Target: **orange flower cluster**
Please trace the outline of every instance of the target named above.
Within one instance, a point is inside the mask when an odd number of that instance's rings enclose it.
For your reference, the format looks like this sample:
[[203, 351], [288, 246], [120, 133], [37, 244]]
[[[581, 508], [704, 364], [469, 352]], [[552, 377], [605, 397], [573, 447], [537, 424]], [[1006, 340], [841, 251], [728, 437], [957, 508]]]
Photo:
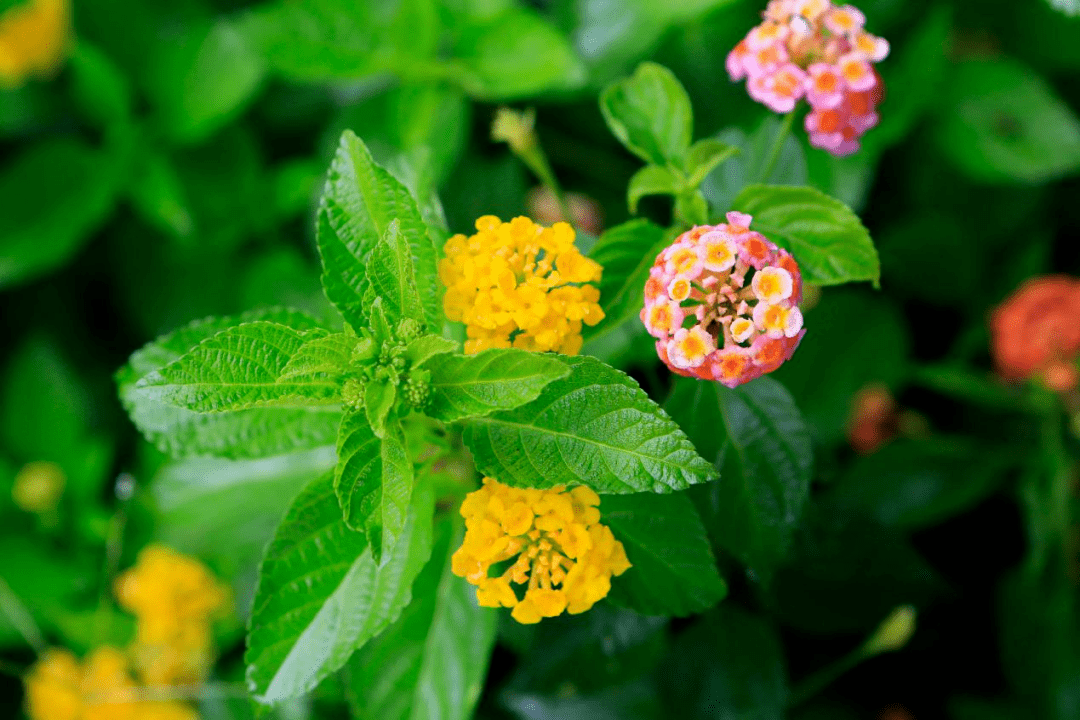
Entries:
[[857, 453], [865, 455], [873, 453], [884, 444], [896, 436], [898, 431], [899, 415], [896, 402], [886, 386], [876, 384], [864, 386], [857, 394], [853, 402], [852, 412], [848, 422], [847, 434], [850, 444]]
[[1060, 392], [1076, 389], [1078, 382], [1077, 358], [1080, 353], [1080, 279], [1058, 275], [1033, 278], [1024, 283], [993, 312], [990, 322], [993, 354], [1001, 375], [1007, 380], [1038, 379], [1051, 389]]

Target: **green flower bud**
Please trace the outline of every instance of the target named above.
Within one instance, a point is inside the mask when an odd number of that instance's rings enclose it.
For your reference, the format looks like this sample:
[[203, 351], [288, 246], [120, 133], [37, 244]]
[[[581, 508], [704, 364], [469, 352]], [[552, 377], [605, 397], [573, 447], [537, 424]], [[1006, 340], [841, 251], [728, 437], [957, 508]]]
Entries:
[[884, 620], [875, 632], [866, 642], [863, 647], [863, 651], [866, 657], [898, 650], [905, 646], [916, 630], [916, 609], [908, 604], [897, 608]]
[[365, 384], [362, 380], [355, 378], [349, 378], [345, 382], [342, 388], [342, 400], [345, 405], [355, 410], [362, 409], [364, 402], [364, 390]]

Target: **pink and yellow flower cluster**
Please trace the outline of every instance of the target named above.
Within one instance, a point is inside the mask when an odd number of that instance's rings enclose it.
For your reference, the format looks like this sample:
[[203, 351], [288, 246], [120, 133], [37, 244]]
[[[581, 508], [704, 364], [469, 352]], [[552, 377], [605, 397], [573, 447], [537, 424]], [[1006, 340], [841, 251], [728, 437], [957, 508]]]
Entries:
[[[630, 567], [624, 548], [608, 527], [600, 523], [599, 496], [589, 488], [581, 486], [568, 491], [562, 486], [544, 490], [512, 488], [485, 477], [482, 487], [467, 496], [460, 508], [466, 523], [466, 532], [462, 545], [452, 556], [452, 572], [478, 587], [477, 598], [482, 607], [512, 607], [512, 617], [520, 623], [529, 624], [567, 612], [573, 614], [585, 612], [610, 592], [610, 577], [620, 575]], [[497, 576], [489, 576], [489, 568], [506, 561], [516, 558]], [[520, 599], [512, 584], [525, 587], [524, 596]]]
[[804, 123], [811, 143], [839, 157], [858, 151], [860, 137], [880, 121], [876, 109], [882, 97], [881, 80], [872, 65], [889, 55], [888, 41], [864, 31], [865, 16], [852, 5], [837, 6], [826, 0], [770, 0], [762, 23], [751, 30], [727, 57], [727, 69], [733, 81], [747, 79], [747, 90], [752, 98], [778, 113], [789, 113], [804, 96], [812, 107]]
[[793, 354], [805, 332], [799, 304], [802, 297], [802, 277], [793, 256], [750, 228], [751, 216], [730, 211], [726, 224], [696, 227], [684, 233], [657, 256], [644, 290], [645, 304], [640, 316], [648, 332], [655, 338], [658, 355], [673, 372], [685, 376], [717, 381], [731, 388], [775, 370]]

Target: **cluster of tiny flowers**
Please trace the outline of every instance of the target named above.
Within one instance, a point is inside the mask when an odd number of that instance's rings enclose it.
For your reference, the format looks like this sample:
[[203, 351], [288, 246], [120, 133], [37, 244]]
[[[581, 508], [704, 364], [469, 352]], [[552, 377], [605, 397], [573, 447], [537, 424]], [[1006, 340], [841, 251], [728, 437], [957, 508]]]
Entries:
[[731, 388], [773, 371], [791, 357], [804, 334], [802, 314], [798, 306], [802, 296], [802, 277], [793, 256], [750, 228], [751, 216], [730, 211], [727, 224], [696, 227], [684, 233], [657, 256], [644, 290], [645, 304], [640, 316], [648, 332], [655, 338], [658, 356], [677, 374], [717, 381]]
[[142, 677], [147, 684], [162, 685], [199, 682], [205, 679], [212, 661], [212, 620], [229, 606], [229, 593], [200, 562], [159, 545], [152, 545], [142, 550], [135, 566], [117, 578], [115, 590], [120, 605], [137, 617], [136, 635], [131, 652]]
[[198, 713], [186, 704], [175, 701], [154, 701], [140, 698], [140, 689], [133, 680], [129, 669], [127, 656], [119, 649], [103, 646], [93, 650], [81, 663], [68, 649], [52, 649], [44, 653], [25, 678], [27, 716], [32, 720], [198, 720]]
[[515, 347], [533, 351], [554, 351], [573, 355], [581, 349], [581, 324], [594, 325], [605, 317], [599, 305], [599, 290], [592, 284], [599, 281], [602, 269], [597, 263], [583, 256], [574, 245], [575, 233], [569, 224], [561, 222], [545, 228], [522, 216], [506, 223], [493, 216], [483, 216], [476, 221], [477, 234], [467, 237], [459, 233], [447, 241], [439, 268], [440, 277], [445, 286], [444, 309], [448, 319], [465, 323], [467, 332], [465, 353], [475, 353], [488, 348]]
[[897, 435], [899, 428], [900, 416], [896, 401], [885, 385], [871, 384], [862, 388], [854, 398], [847, 428], [847, 436], [850, 444], [857, 453], [865, 455], [871, 454]]
[[[610, 577], [620, 575], [630, 567], [623, 547], [607, 526], [600, 524], [599, 495], [582, 485], [567, 492], [562, 486], [545, 490], [511, 488], [486, 477], [480, 489], [469, 494], [462, 504], [461, 513], [466, 522], [466, 533], [462, 545], [452, 557], [452, 571], [478, 587], [478, 604], [487, 607], [512, 607], [512, 617], [520, 623], [529, 624], [567, 612], [573, 614], [585, 612], [610, 591]], [[488, 576], [491, 566], [507, 561], [516, 558], [499, 576]], [[521, 599], [512, 584], [526, 587]]]
[[67, 53], [70, 33], [70, 0], [26, 0], [0, 13], [0, 87], [20, 87], [32, 76], [46, 77], [54, 73]]
[[1052, 390], [1062, 392], [1072, 390], [1078, 387], [1077, 359], [1080, 354], [1080, 279], [1064, 276], [1046, 276], [1029, 279], [994, 311], [990, 323], [993, 354], [1001, 375], [1008, 380], [1019, 380], [1035, 377]]
[[806, 97], [812, 109], [804, 121], [811, 144], [840, 157], [858, 151], [860, 137], [879, 122], [876, 107], [882, 96], [881, 80], [872, 65], [888, 56], [889, 43], [864, 31], [865, 16], [852, 5], [835, 6], [828, 0], [770, 0], [762, 23], [751, 30], [727, 57], [727, 70], [733, 82], [747, 78], [747, 90], [752, 98], [779, 113], [791, 112], [802, 98]]

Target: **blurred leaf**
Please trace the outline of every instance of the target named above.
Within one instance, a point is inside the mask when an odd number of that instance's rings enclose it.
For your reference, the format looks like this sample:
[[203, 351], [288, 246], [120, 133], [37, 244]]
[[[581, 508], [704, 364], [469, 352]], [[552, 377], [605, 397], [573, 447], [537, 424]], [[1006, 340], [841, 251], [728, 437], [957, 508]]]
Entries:
[[157, 44], [148, 61], [146, 81], [148, 92], [169, 135], [180, 142], [197, 142], [208, 137], [238, 114], [253, 97], [261, 84], [265, 70], [263, 61], [233, 21], [221, 18], [215, 21], [191, 24], [166, 42]]
[[372, 252], [393, 221], [397, 220], [403, 237], [411, 247], [416, 281], [428, 323], [433, 327], [441, 327], [441, 305], [436, 266], [436, 252], [413, 200], [406, 188], [374, 162], [364, 143], [349, 130], [342, 135], [338, 153], [330, 170], [319, 214], [318, 242], [324, 270], [323, 283], [328, 297], [354, 327], [366, 327], [367, 312], [362, 299], [368, 282], [366, 265]]
[[640, 681], [609, 688], [591, 695], [543, 696], [528, 693], [508, 692], [503, 699], [504, 706], [520, 720], [651, 720], [666, 717], [664, 706], [653, 685], [644, 681]]
[[680, 180], [670, 168], [653, 165], [649, 165], [642, 168], [632, 176], [627, 189], [627, 201], [631, 213], [636, 215], [639, 201], [644, 196], [665, 194], [674, 195], [680, 191], [682, 184]]
[[789, 550], [792, 536], [808, 499], [814, 460], [808, 430], [788, 391], [772, 378], [764, 377], [734, 389], [690, 379], [680, 379], [665, 405], [686, 428], [702, 456], [714, 459], [720, 469], [720, 479], [695, 492], [714, 541], [752, 569], [765, 583]]
[[951, 80], [949, 94], [954, 100], [947, 106], [950, 110], [936, 126], [940, 150], [961, 169], [977, 181], [1039, 183], [1073, 173], [1080, 167], [1080, 120], [1043, 79], [1018, 62], [1007, 59], [969, 60], [956, 67]]
[[738, 154], [740, 150], [736, 147], [712, 138], [707, 138], [696, 142], [690, 147], [686, 157], [686, 167], [688, 175], [688, 187], [697, 188], [704, 180], [717, 166]]
[[413, 600], [397, 621], [353, 655], [345, 669], [350, 709], [355, 720], [422, 720], [435, 717], [445, 720], [468, 720], [479, 698], [495, 638], [497, 610], [477, 606], [474, 587], [450, 571], [450, 556], [458, 547], [463, 536], [460, 523], [441, 522], [436, 526], [437, 536], [432, 561], [421, 572], [413, 587]]
[[[35, 539], [14, 535], [0, 536], [0, 576], [46, 633], [62, 621], [63, 615], [78, 604], [78, 598], [93, 587], [93, 578], [98, 569], [96, 563], [86, 556], [57, 556]], [[0, 647], [24, 646], [25, 642], [11, 624], [5, 611], [0, 610]]]
[[0, 171], [0, 288], [27, 281], [67, 262], [111, 212], [117, 179], [114, 159], [75, 140], [58, 139], [45, 141], [26, 148]]
[[240, 316], [199, 320], [161, 337], [133, 353], [128, 364], [116, 374], [120, 397], [132, 420], [142, 433], [163, 452], [178, 457], [213, 456], [231, 458], [258, 458], [333, 444], [340, 424], [341, 410], [335, 406], [263, 408], [219, 413], [198, 413], [164, 404], [134, 390], [136, 383], [146, 376], [177, 360], [198, 343], [240, 323], [263, 320], [279, 322], [295, 328], [312, 329], [318, 327], [317, 321], [299, 312], [279, 309], [268, 309], [248, 313]]
[[606, 316], [601, 324], [587, 334], [591, 336], [599, 335], [620, 325], [625, 321], [639, 313], [644, 303], [644, 286], [655, 258], [668, 243], [668, 239], [663, 229], [646, 220], [632, 220], [604, 231], [589, 256], [603, 267], [603, 272], [599, 286], [601, 306]]
[[542, 16], [524, 7], [514, 7], [482, 23], [465, 27], [455, 46], [454, 70], [459, 72], [463, 87], [475, 98], [488, 101], [506, 101], [519, 99], [546, 92], [571, 90], [581, 85], [585, 79], [584, 67], [566, 38]]
[[386, 554], [381, 565], [374, 561], [365, 534], [350, 531], [341, 519], [341, 511], [335, 496], [332, 476], [326, 475], [311, 483], [292, 504], [267, 551], [261, 567], [249, 630], [246, 655], [248, 685], [261, 703], [274, 703], [309, 691], [331, 673], [343, 666], [353, 652], [395, 620], [412, 598], [411, 585], [431, 554], [433, 499], [430, 488], [422, 484], [417, 487], [400, 541]]
[[641, 64], [631, 77], [611, 84], [600, 95], [600, 107], [609, 129], [628, 149], [648, 163], [655, 165], [670, 165], [684, 170], [686, 164], [686, 155], [691, 143], [693, 131], [693, 112], [685, 90], [669, 69], [647, 61]]
[[826, 290], [817, 306], [805, 314], [806, 335], [792, 359], [772, 375], [790, 390], [816, 439], [827, 443], [843, 439], [855, 393], [869, 382], [880, 382], [894, 387], [904, 374], [908, 355], [908, 337], [905, 321], [895, 305], [879, 294], [849, 290]]
[[496, 411], [517, 408], [536, 399], [548, 384], [569, 374], [570, 368], [554, 358], [522, 350], [509, 349], [490, 349], [470, 356], [441, 354], [425, 364], [432, 376], [430, 383], [431, 401], [424, 411], [426, 415], [447, 423], [490, 414]]
[[715, 215], [722, 215], [732, 209], [735, 199], [748, 184], [760, 182], [772, 185], [805, 185], [808, 179], [807, 162], [803, 148], [793, 132], [786, 137], [775, 165], [768, 177], [763, 177], [775, 139], [780, 130], [781, 120], [769, 114], [749, 136], [739, 128], [728, 128], [715, 135], [718, 141], [737, 149], [738, 153], [708, 174], [700, 187]]
[[132, 90], [128, 81], [107, 55], [86, 40], [80, 39], [69, 61], [72, 74], [72, 93], [81, 110], [96, 124], [109, 129], [110, 125], [127, 123], [131, 121], [132, 109]]
[[812, 188], [762, 185], [750, 185], [744, 189], [732, 203], [732, 209], [753, 215], [753, 228], [793, 254], [798, 263], [805, 283], [831, 285], [870, 279], [876, 286], [880, 279], [880, 267], [877, 254], [869, 234], [857, 216], [843, 203]]
[[181, 180], [168, 156], [147, 148], [137, 156], [132, 179], [127, 190], [134, 208], [151, 224], [179, 238], [185, 239], [191, 236], [195, 228], [195, 223]]
[[951, 720], [1020, 720], [1028, 716], [1027, 712], [999, 699], [991, 700], [984, 700], [962, 696], [951, 698], [949, 703], [950, 715]]
[[463, 437], [480, 472], [511, 486], [548, 488], [559, 485], [585, 484], [600, 493], [668, 492], [716, 477], [713, 467], [694, 452], [690, 442], [674, 422], [626, 375], [589, 357], [567, 357], [562, 360], [572, 367], [569, 377], [549, 383], [536, 401], [515, 409], [467, 421]]
[[787, 699], [787, 685], [783, 651], [775, 629], [763, 619], [750, 614], [727, 602], [712, 611], [679, 635], [665, 664], [666, 670], [662, 676], [667, 716], [691, 720], [717, 718], [742, 718], [758, 720], [782, 720]]
[[1047, 0], [1051, 7], [1068, 16], [1073, 17], [1080, 15], [1080, 0]]
[[689, 498], [681, 493], [661, 496], [650, 493], [604, 496], [600, 506], [602, 522], [610, 527], [616, 538], [623, 544], [632, 567], [619, 577], [613, 577], [609, 601], [647, 615], [685, 616], [711, 608], [727, 595], [727, 586], [719, 574], [704, 526]]

